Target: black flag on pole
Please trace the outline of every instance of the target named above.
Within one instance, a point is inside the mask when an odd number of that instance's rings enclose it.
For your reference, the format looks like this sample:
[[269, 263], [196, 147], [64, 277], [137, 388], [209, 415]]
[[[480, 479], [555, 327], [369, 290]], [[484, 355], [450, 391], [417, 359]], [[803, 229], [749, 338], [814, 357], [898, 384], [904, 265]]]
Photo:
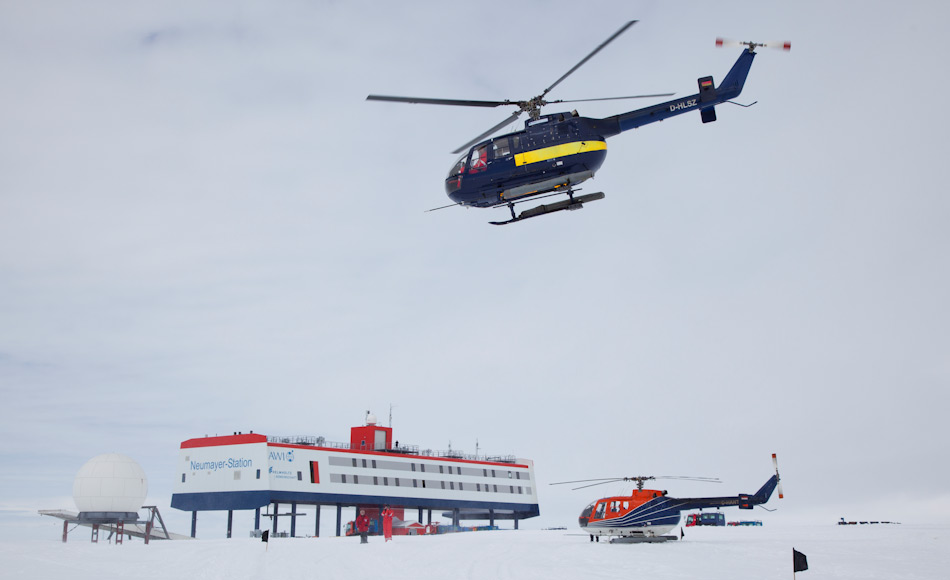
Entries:
[[804, 571], [808, 570], [807, 558], [805, 554], [799, 552], [793, 548], [793, 573], [796, 573], [800, 571]]
[[269, 538], [269, 530], [264, 530], [262, 533], [261, 538], [262, 542], [268, 542]]

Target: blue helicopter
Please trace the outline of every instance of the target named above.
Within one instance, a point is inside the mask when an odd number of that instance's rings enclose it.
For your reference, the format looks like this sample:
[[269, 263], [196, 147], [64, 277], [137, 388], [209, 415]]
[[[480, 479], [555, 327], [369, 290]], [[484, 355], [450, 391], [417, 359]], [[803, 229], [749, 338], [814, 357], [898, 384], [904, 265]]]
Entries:
[[[481, 107], [517, 106], [518, 110], [501, 122], [452, 152], [464, 153], [453, 166], [445, 180], [445, 191], [454, 204], [439, 209], [456, 205], [481, 208], [508, 206], [512, 219], [489, 222], [495, 225], [503, 225], [559, 211], [581, 209], [584, 203], [604, 199], [603, 192], [575, 196], [578, 185], [593, 177], [603, 164], [607, 153], [606, 139], [626, 131], [692, 111], [699, 111], [703, 123], [716, 121], [715, 106], [732, 100], [740, 94], [758, 47], [771, 47], [790, 50], [789, 42], [763, 43], [716, 40], [717, 46], [745, 46], [741, 55], [717, 88], [711, 76], [698, 78], [698, 93], [644, 108], [604, 118], [582, 117], [575, 111], [541, 115], [541, 107], [552, 104], [672, 96], [672, 93], [574, 100], [544, 100], [548, 93], [605, 47], [638, 21], [629, 21], [622, 27], [539, 95], [525, 101], [489, 101], [369, 95], [366, 100], [424, 104]], [[516, 215], [515, 205], [525, 200], [567, 194], [568, 199], [527, 209]], [[525, 113], [529, 115], [524, 130], [487, 139]]]

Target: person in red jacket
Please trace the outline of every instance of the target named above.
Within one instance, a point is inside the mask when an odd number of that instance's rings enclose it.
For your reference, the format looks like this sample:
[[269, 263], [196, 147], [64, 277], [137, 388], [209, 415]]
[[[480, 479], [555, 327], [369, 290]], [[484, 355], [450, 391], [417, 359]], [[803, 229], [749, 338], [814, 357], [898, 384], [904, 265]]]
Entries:
[[382, 512], [383, 522], [383, 529], [384, 533], [385, 541], [390, 541], [392, 538], [392, 522], [394, 514], [393, 510], [387, 504]]
[[360, 509], [360, 514], [356, 520], [356, 528], [361, 538], [361, 544], [367, 543], [367, 539], [370, 522], [369, 517], [365, 514], [365, 510]]

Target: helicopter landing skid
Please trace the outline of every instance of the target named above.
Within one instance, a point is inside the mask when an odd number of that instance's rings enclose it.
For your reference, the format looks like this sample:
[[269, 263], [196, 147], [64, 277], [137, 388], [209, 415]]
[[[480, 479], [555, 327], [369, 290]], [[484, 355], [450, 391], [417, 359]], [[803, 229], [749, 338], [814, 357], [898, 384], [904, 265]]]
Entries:
[[512, 219], [505, 221], [493, 221], [488, 223], [495, 225], [504, 225], [530, 218], [566, 210], [571, 211], [583, 208], [583, 204], [589, 202], [604, 199], [605, 195], [603, 191], [574, 197], [572, 194], [569, 199], [550, 204], [545, 204], [528, 209], [515, 216], [514, 203], [508, 203]]
[[626, 536], [611, 538], [608, 543], [657, 543], [669, 541], [675, 541], [679, 539], [675, 536], [667, 535], [665, 536]]

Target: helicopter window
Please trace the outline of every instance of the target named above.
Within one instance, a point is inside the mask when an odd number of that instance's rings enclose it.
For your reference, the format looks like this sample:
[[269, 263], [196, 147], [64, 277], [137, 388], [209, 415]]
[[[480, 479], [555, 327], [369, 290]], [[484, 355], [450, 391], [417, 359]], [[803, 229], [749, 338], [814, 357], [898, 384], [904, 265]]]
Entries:
[[471, 156], [469, 168], [469, 173], [475, 173], [483, 171], [487, 168], [487, 144], [474, 149]]
[[624, 510], [630, 509], [629, 508], [629, 501], [623, 501], [622, 504]]
[[606, 502], [602, 502], [597, 505], [596, 512], [594, 516], [597, 519], [603, 518], [605, 513], [606, 506]]
[[493, 141], [493, 146], [494, 150], [493, 157], [495, 159], [499, 159], [510, 155], [510, 149], [509, 142], [508, 138], [500, 138]]
[[455, 164], [451, 170], [450, 169], [449, 177], [453, 177], [458, 175], [464, 172], [464, 170], [467, 158], [467, 155], [463, 155]]
[[594, 505], [595, 504], [589, 504], [589, 505], [585, 507], [581, 515], [582, 518], [586, 518], [590, 516], [593, 511]]

